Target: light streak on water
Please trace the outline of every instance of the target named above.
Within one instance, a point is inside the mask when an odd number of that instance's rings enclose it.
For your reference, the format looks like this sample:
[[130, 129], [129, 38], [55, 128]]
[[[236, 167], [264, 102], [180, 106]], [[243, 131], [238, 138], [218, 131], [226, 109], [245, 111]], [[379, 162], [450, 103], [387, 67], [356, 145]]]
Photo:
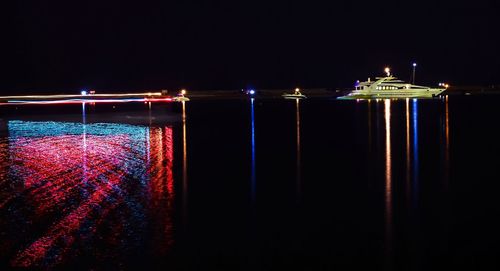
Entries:
[[296, 99], [296, 150], [297, 148], [296, 155], [296, 188], [297, 196], [300, 200], [301, 194], [301, 185], [302, 187], [301, 180], [301, 152], [300, 131], [300, 99]]
[[[8, 140], [0, 140], [0, 217], [19, 217], [20, 221], [8, 229], [18, 246], [10, 263], [15, 267], [50, 268], [72, 260], [80, 253], [88, 253], [97, 259], [119, 255], [126, 261], [130, 253], [140, 253], [146, 242], [155, 255], [164, 255], [173, 245], [173, 225], [172, 216], [174, 200], [173, 163], [173, 132], [171, 127], [150, 127], [121, 124], [99, 123], [95, 124], [51, 122], [8, 121]], [[111, 255], [97, 255], [93, 247], [103, 242], [121, 252]], [[140, 233], [148, 230], [152, 232], [147, 242]], [[33, 233], [26, 236], [19, 236], [20, 230]], [[52, 221], [46, 225], [37, 225], [41, 221]], [[109, 233], [102, 238], [102, 230]], [[30, 230], [37, 224], [36, 230]]]
[[410, 105], [408, 97], [405, 102], [406, 115], [406, 169], [406, 195], [408, 200], [410, 199], [411, 193], [411, 179], [410, 181], [411, 170], [410, 165], [411, 167], [410, 152], [411, 152], [410, 147], [410, 114], [409, 109], [410, 111]]
[[449, 177], [450, 163], [450, 142], [449, 121], [449, 106], [448, 95], [446, 95], [445, 100], [445, 157], [444, 161], [445, 165], [445, 178], [446, 188], [448, 188]]
[[182, 197], [183, 201], [183, 216], [185, 226], [187, 224], [188, 202], [188, 187], [187, 164], [187, 140], [186, 117], [186, 105], [185, 101], [182, 101], [182, 124], [183, 134], [182, 132], [183, 138], [183, 149], [182, 178], [182, 182], [183, 184], [182, 189], [183, 193]]
[[413, 183], [413, 189], [412, 187], [413, 195], [413, 202], [415, 208], [416, 206], [418, 197], [419, 179], [419, 162], [418, 139], [418, 101], [417, 99], [413, 99], [412, 115], [413, 127]]
[[118, 103], [141, 102], [173, 102], [172, 98], [123, 98], [119, 99], [115, 98], [111, 98], [109, 99], [74, 99], [52, 100], [9, 100], [6, 102], [0, 103], [0, 105], [14, 105], [12, 104], [20, 105], [24, 105], [35, 104], [40, 105], [47, 104], [45, 105], [58, 104], [70, 104], [93, 103]]
[[157, 97], [162, 96], [162, 92], [145, 92], [141, 93], [118, 93], [110, 94], [112, 93], [104, 94], [105, 93], [97, 94], [89, 94], [85, 95], [79, 94], [67, 94], [45, 95], [26, 95], [4, 96], [0, 96], [0, 100], [19, 99], [63, 99], [93, 97], [99, 97], [103, 98], [108, 97], [132, 97], [137, 96], [142, 97], [146, 96], [153, 97]]
[[392, 265], [392, 199], [392, 165], [391, 142], [391, 102], [389, 99], [385, 99], [384, 102], [385, 132], [385, 148], [386, 146], [385, 153], [385, 204], [386, 244], [386, 253], [389, 267]]

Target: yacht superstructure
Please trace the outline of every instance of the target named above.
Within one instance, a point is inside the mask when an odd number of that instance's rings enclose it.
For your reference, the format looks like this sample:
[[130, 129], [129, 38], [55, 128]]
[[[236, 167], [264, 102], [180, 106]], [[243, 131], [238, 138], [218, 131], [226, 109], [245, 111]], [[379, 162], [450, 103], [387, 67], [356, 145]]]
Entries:
[[305, 95], [301, 93], [299, 88], [296, 88], [294, 92], [295, 93], [283, 93], [282, 96], [283, 97], [286, 99], [300, 99], [307, 98], [306, 95]]
[[345, 96], [339, 97], [339, 99], [366, 99], [389, 98], [431, 98], [436, 96], [446, 90], [446, 88], [435, 88], [410, 84], [398, 79], [390, 74], [389, 70], [386, 69], [387, 76], [383, 77], [376, 77], [374, 81], [369, 77], [367, 81], [361, 82], [356, 82], [355, 89]]

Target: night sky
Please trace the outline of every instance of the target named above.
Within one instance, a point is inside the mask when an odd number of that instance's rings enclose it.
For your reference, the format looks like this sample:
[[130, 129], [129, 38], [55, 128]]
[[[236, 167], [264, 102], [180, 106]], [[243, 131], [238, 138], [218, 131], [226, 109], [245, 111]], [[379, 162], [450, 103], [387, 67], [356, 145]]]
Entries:
[[280, 89], [298, 86], [306, 88], [344, 88], [352, 86], [353, 82], [382, 74], [383, 66], [390, 65], [395, 75], [408, 81], [412, 62], [417, 61], [417, 83], [430, 84], [445, 81], [453, 85], [488, 85], [500, 83], [499, 1], [373, 1], [368, 3], [352, 0], [312, 2], [272, 1], [261, 3], [254, 1], [149, 1], [108, 1], [16, 1], [4, 9], [3, 53], [0, 91], [4, 94], [15, 94], [29, 92], [70, 92], [85, 88], [107, 91], [186, 88], [199, 90], [255, 88]]

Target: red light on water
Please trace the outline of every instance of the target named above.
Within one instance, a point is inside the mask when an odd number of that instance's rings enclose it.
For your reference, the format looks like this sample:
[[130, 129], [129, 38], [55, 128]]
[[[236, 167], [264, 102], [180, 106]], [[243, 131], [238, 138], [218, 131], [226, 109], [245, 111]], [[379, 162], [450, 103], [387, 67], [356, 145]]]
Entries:
[[[142, 227], [137, 222], [147, 220], [153, 227], [153, 244], [155, 254], [168, 252], [173, 243], [173, 225], [172, 214], [174, 206], [173, 151], [173, 132], [171, 127], [144, 127], [127, 125], [125, 130], [130, 133], [120, 133], [119, 124], [107, 131], [105, 127], [93, 128], [96, 134], [84, 132], [93, 125], [87, 125], [81, 134], [74, 134], [64, 131], [57, 135], [49, 135], [31, 136], [15, 136], [7, 143], [0, 141], [0, 185], [3, 181], [2, 174], [7, 174], [23, 181], [22, 201], [31, 212], [23, 218], [36, 223], [41, 219], [55, 219], [43, 231], [28, 243], [20, 244], [20, 249], [10, 263], [15, 267], [36, 267], [51, 268], [72, 259], [82, 251], [94, 251], [93, 242], [105, 242], [109, 248], [118, 249], [114, 253], [120, 254], [118, 243], [126, 246], [130, 242], [136, 242], [129, 232], [134, 232], [136, 227]], [[0, 209], [10, 204], [13, 198], [0, 199]], [[102, 228], [104, 224], [113, 229], [112, 234], [103, 235]]]

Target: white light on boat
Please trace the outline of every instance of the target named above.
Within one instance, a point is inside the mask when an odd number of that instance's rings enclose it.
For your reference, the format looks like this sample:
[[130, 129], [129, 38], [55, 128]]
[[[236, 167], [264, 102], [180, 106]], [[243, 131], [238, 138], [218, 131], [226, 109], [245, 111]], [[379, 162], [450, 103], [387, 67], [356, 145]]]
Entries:
[[408, 83], [398, 79], [392, 75], [389, 67], [385, 67], [384, 71], [387, 73], [387, 77], [376, 77], [376, 81], [374, 83], [366, 82], [361, 82], [345, 96], [339, 98], [347, 97], [357, 99], [366, 97], [369, 99], [373, 99], [379, 102], [379, 98], [389, 99], [410, 98], [407, 96], [416, 97], [429, 98], [437, 96], [445, 90], [444, 88], [449, 86], [448, 84], [441, 82], [439, 84], [442, 88], [430, 88], [428, 87], [415, 85], [411, 83]]

